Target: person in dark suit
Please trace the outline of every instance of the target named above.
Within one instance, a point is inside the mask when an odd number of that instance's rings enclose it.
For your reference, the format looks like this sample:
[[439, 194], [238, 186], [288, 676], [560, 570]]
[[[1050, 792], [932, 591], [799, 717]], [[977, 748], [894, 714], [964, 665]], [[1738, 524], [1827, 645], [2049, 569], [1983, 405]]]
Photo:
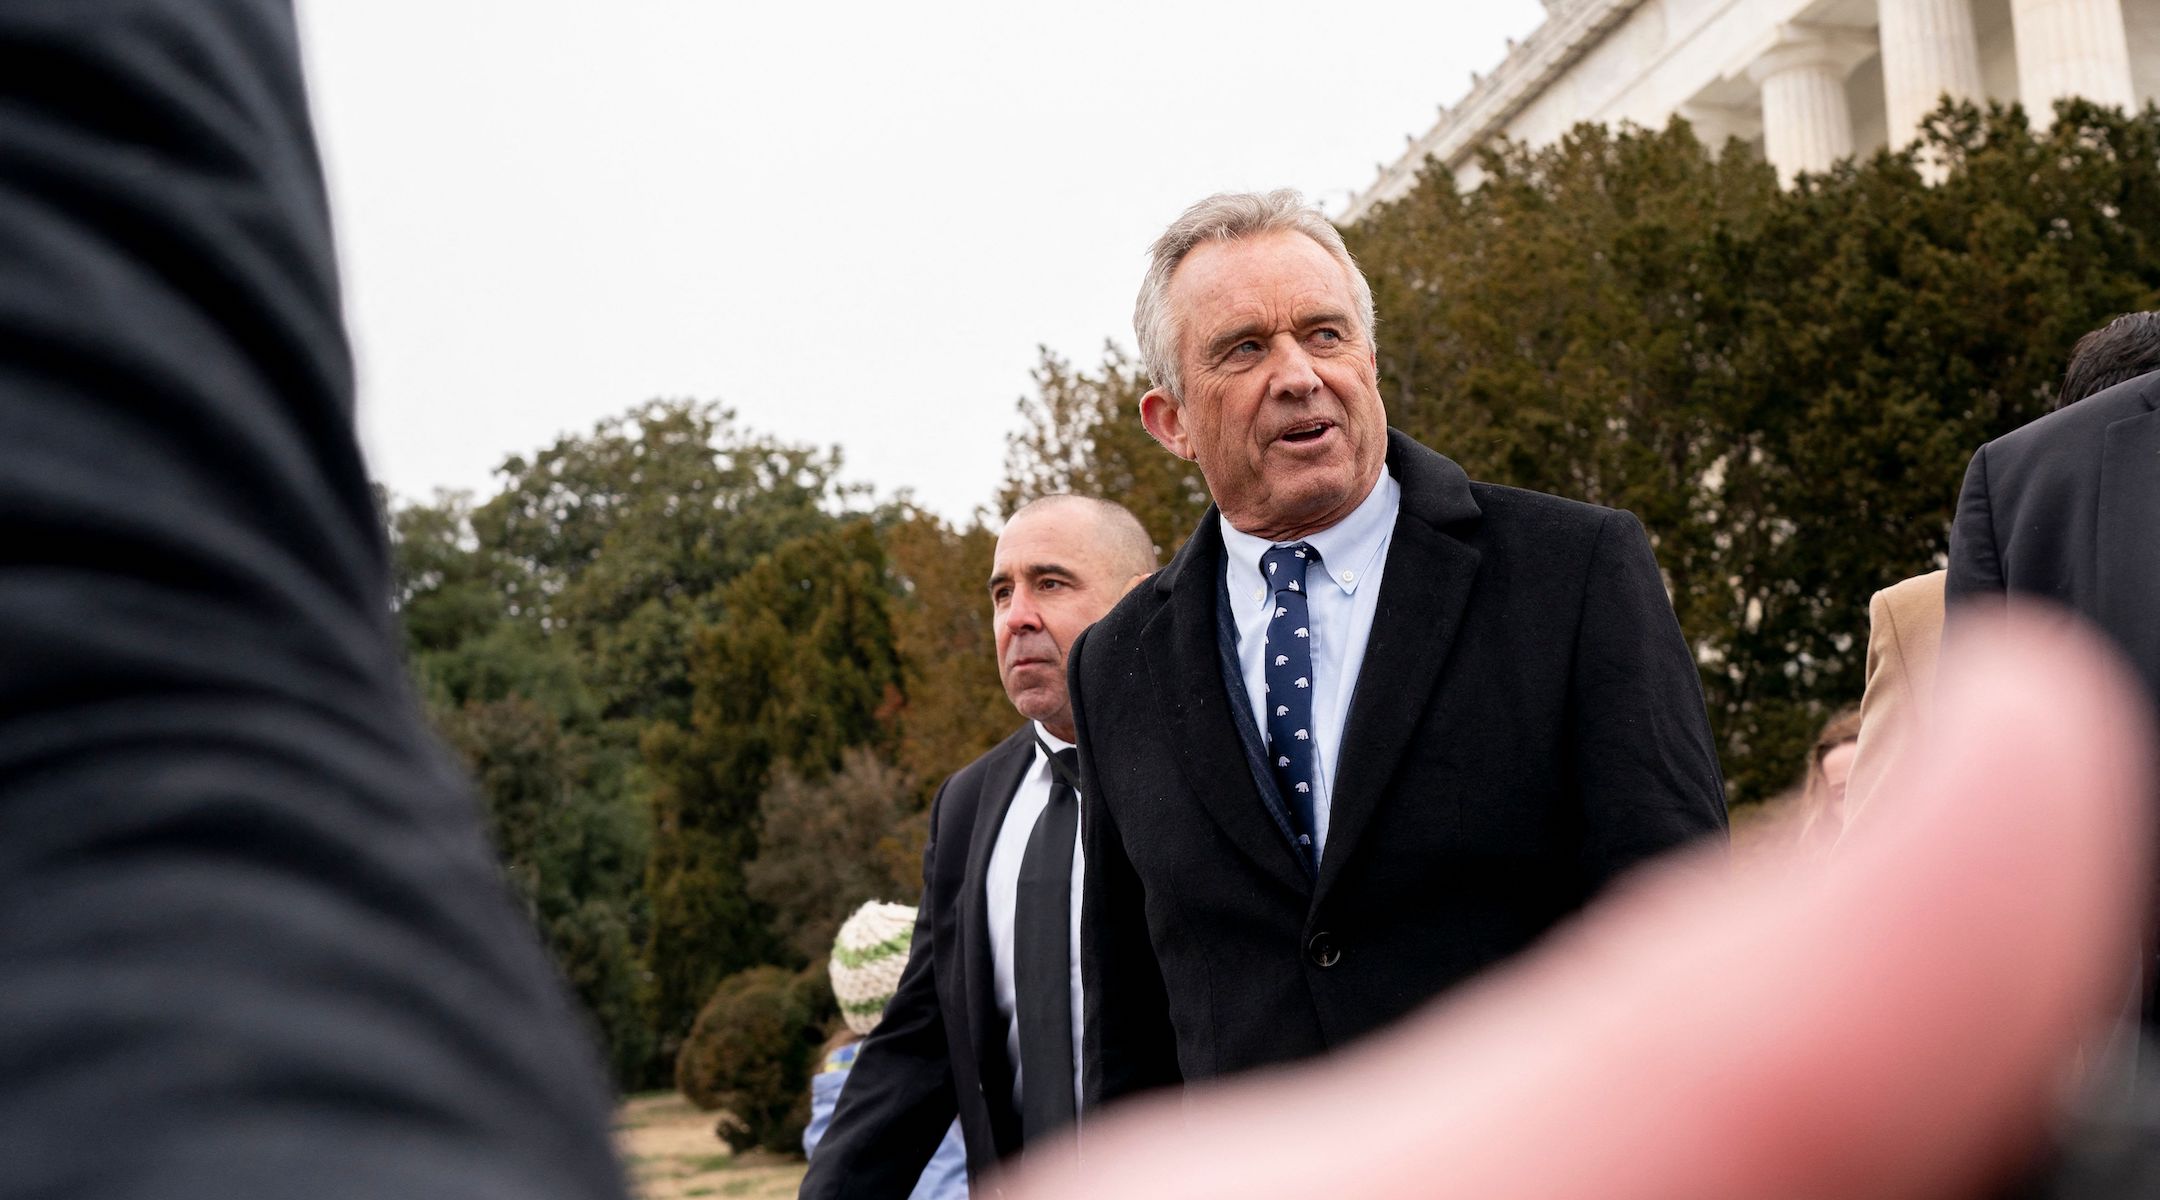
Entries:
[[[1888, 587], [1871, 598], [1866, 687], [1862, 703], [1862, 727], [1852, 773], [1848, 818], [1857, 817], [1923, 728], [1933, 701], [1933, 678], [1946, 616], [1948, 572], [1940, 569]], [[2058, 411], [2116, 385], [2160, 369], [2160, 311], [2124, 314], [2078, 339], [2066, 368], [2053, 405]], [[1963, 550], [1961, 602], [2005, 592], [1992, 525], [1986, 468], [1976, 482], [1968, 474], [1967, 489], [1978, 488], [1972, 517], [1953, 530], [1953, 557]], [[1987, 453], [1984, 447], [1974, 461], [1977, 466]]]
[[[1953, 640], [1958, 612], [2000, 606], [2008, 595], [2037, 595], [2090, 619], [2122, 651], [2146, 685], [2149, 699], [2160, 700], [2160, 543], [2154, 533], [2160, 495], [2160, 313], [2132, 313], [2081, 339], [2066, 373], [2061, 408], [1979, 448], [1967, 469], [1951, 530], [1946, 596]], [[2160, 963], [2148, 965], [2143, 1011], [2148, 1033], [2160, 1025]]]
[[1140, 407], [1145, 426], [1169, 451], [1197, 463], [1215, 503], [1169, 566], [1088, 631], [1072, 653], [1071, 692], [1080, 748], [1087, 868], [1085, 984], [1088, 1102], [1324, 1053], [1361, 1036], [1529, 944], [1638, 862], [1724, 829], [1724, 797], [1699, 682], [1642, 527], [1630, 514], [1469, 480], [1458, 465], [1388, 427], [1377, 387], [1370, 292], [1334, 229], [1293, 192], [1216, 196], [1193, 207], [1157, 242], [1134, 321], [1153, 386]]
[[2160, 544], [2153, 539], [2154, 514], [2160, 513], [2160, 338], [2160, 312], [2127, 314], [2080, 341], [2067, 372], [2059, 409], [1979, 448], [1967, 469], [1952, 527], [1945, 598], [1950, 611], [2017, 593], [2046, 598], [2088, 617], [2120, 645], [2155, 694], [2160, 697], [2160, 622], [2152, 618], [2160, 599]]
[[353, 386], [321, 175], [309, 128], [292, 12], [286, 0], [0, 0], [0, 964], [0, 1196], [591, 1198], [624, 1195], [607, 1134], [611, 1101], [587, 1035], [492, 855], [469, 783], [423, 722], [394, 635], [386, 538], [352, 430]]
[[807, 1198], [906, 1197], [957, 1112], [966, 1145], [971, 1181], [980, 1189], [990, 1167], [1073, 1122], [1077, 1110], [1079, 873], [1072, 716], [1066, 688], [1066, 655], [1075, 638], [1156, 565], [1153, 547], [1137, 520], [1118, 504], [1090, 498], [1060, 495], [1036, 501], [1014, 514], [1000, 534], [989, 588], [999, 669], [1007, 695], [1029, 723], [945, 782], [932, 805], [923, 893], [906, 968], [879, 1025], [863, 1044], [799, 1194]]

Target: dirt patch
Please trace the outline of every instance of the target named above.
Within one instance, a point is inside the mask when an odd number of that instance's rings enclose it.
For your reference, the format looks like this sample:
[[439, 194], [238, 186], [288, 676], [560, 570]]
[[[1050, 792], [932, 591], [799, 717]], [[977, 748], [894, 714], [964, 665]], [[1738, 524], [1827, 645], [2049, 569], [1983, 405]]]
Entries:
[[616, 1141], [640, 1200], [691, 1200], [703, 1197], [748, 1198], [752, 1200], [781, 1200], [795, 1196], [806, 1167], [801, 1161], [758, 1152], [735, 1156], [713, 1133], [717, 1114], [701, 1112], [677, 1093], [651, 1093], [629, 1099], [616, 1112]]

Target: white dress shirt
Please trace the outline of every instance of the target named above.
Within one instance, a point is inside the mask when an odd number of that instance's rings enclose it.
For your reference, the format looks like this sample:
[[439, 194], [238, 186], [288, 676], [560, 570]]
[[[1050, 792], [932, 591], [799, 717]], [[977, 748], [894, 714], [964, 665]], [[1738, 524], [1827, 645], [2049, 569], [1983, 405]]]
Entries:
[[[1007, 1024], [1007, 1051], [1015, 1073], [1012, 1099], [1015, 1110], [1021, 1109], [1023, 1080], [1021, 1071], [1014, 967], [1017, 884], [1027, 844], [1038, 819], [1048, 806], [1053, 776], [1049, 759], [1038, 746], [1005, 816], [986, 869], [985, 894], [996, 1003]], [[1082, 1019], [1082, 997], [1079, 953], [1083, 864], [1077, 837], [1073, 853], [1070, 948], [1070, 998], [1072, 1017], [1075, 1111], [1079, 1110]], [[1053, 750], [1071, 749], [1073, 745], [1051, 733], [1038, 722], [1034, 732]]]
[[[1400, 505], [1401, 488], [1386, 468], [1364, 502], [1336, 525], [1301, 539], [1318, 550], [1322, 571], [1334, 586], [1321, 586], [1318, 573], [1308, 572], [1305, 589], [1311, 630], [1309, 651], [1313, 667], [1312, 703], [1319, 779], [1314, 798], [1316, 859], [1324, 853], [1330, 821], [1331, 801], [1345, 722], [1369, 638], [1389, 546]], [[1275, 603], [1260, 562], [1275, 543], [1243, 533], [1222, 517], [1220, 527], [1226, 553], [1226, 582], [1238, 634], [1238, 659], [1256, 727], [1264, 740], [1267, 723], [1264, 641]]]

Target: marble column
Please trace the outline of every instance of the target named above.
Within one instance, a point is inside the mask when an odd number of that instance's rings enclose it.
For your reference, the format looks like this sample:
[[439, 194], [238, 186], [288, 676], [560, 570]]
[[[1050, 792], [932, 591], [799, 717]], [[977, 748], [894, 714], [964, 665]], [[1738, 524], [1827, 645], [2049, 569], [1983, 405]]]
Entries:
[[2011, 0], [2021, 97], [2029, 118], [2039, 127], [2051, 122], [2054, 101], [2075, 96], [2105, 104], [2136, 107], [2121, 0]]
[[1971, 0], [1880, 0], [1878, 16], [1889, 145], [1900, 148], [1916, 138], [1924, 118], [1933, 112], [1946, 94], [1956, 100], [1978, 101], [1985, 97]]
[[1765, 155], [1787, 184], [1800, 172], [1821, 172], [1854, 152], [1854, 132], [1844, 84], [1854, 67], [1875, 51], [1873, 39], [1847, 30], [1788, 26], [1780, 28], [1777, 42], [1749, 67], [1749, 77], [1761, 90]]

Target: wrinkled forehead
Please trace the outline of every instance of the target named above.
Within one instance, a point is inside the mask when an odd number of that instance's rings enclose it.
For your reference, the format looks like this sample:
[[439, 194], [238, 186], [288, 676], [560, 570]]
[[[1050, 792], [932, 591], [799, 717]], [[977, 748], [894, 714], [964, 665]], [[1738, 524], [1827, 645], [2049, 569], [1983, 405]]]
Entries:
[[1354, 318], [1358, 307], [1348, 267], [1310, 237], [1296, 230], [1281, 230], [1249, 237], [1205, 242], [1188, 253], [1170, 280], [1168, 291], [1172, 312], [1186, 322], [1245, 319], [1290, 309], [1332, 309]]

